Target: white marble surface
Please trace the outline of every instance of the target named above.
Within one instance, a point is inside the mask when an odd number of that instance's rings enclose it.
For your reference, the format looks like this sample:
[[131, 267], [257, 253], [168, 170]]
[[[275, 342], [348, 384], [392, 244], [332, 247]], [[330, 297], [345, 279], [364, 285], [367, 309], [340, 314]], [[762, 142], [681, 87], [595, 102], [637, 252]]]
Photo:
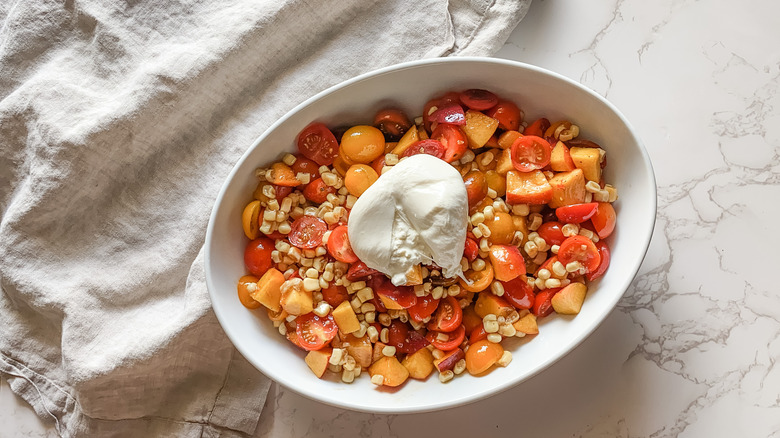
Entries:
[[[535, 64], [568, 75], [610, 99], [630, 119], [644, 141], [655, 166], [659, 189], [659, 209], [656, 233], [640, 274], [610, 318], [580, 347], [545, 372], [516, 387], [476, 404], [435, 413], [395, 416], [356, 413], [325, 406], [279, 388], [272, 390], [256, 436], [314, 437], [323, 436], [424, 436], [667, 437], [780, 437], [780, 327], [780, 297], [772, 274], [779, 261], [780, 235], [774, 222], [780, 215], [780, 99], [778, 92], [780, 63], [780, 1], [752, 0], [736, 3], [723, 0], [606, 0], [600, 1], [538, 0], [498, 56]], [[52, 425], [42, 421], [11, 393], [6, 382], [0, 384], [0, 436], [54, 436]]]

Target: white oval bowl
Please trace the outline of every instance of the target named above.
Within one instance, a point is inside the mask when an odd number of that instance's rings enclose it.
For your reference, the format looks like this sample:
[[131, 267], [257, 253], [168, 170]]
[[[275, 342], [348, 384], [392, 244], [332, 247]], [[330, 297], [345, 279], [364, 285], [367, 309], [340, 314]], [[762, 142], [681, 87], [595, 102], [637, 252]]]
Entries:
[[[475, 401], [511, 387], [540, 372], [575, 348], [608, 316], [637, 273], [650, 242], [656, 214], [656, 185], [649, 157], [629, 123], [613, 105], [592, 91], [561, 75], [528, 64], [489, 58], [439, 58], [400, 64], [362, 75], [325, 90], [297, 106], [263, 133], [239, 160], [225, 182], [216, 200], [207, 230], [205, 256], [207, 283], [214, 311], [228, 337], [248, 361], [273, 380], [302, 395], [332, 405], [355, 410], [382, 413], [415, 413], [451, 407]], [[426, 381], [410, 380], [397, 390], [379, 389], [363, 374], [351, 384], [343, 384], [333, 376], [329, 379], [317, 379], [304, 362], [305, 353], [292, 345], [274, 328], [263, 309], [251, 311], [241, 305], [236, 294], [237, 279], [244, 274], [243, 251], [247, 241], [241, 226], [242, 209], [251, 199], [257, 183], [253, 170], [280, 158], [280, 153], [296, 151], [295, 140], [301, 129], [314, 120], [333, 126], [370, 123], [376, 111], [391, 105], [405, 110], [412, 117], [419, 116], [426, 101], [445, 92], [481, 87], [515, 102], [524, 110], [528, 121], [543, 116], [551, 120], [569, 119], [581, 128], [581, 137], [599, 143], [609, 154], [604, 178], [618, 188], [620, 199], [614, 204], [618, 214], [616, 231], [607, 239], [611, 249], [611, 265], [603, 278], [593, 283], [580, 313], [575, 317], [552, 315], [541, 320], [539, 335], [503, 342], [514, 358], [507, 368], [498, 368], [480, 378], [464, 374], [442, 385], [433, 373]]]

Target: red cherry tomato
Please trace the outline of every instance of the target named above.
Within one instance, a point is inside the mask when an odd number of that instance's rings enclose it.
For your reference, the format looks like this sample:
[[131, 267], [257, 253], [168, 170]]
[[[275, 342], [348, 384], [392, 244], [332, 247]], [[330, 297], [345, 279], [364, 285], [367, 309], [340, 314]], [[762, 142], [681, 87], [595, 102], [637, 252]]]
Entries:
[[385, 109], [376, 114], [373, 125], [382, 131], [387, 139], [395, 140], [400, 138], [411, 126], [411, 123], [406, 114], [399, 110], [395, 109]]
[[598, 202], [598, 208], [595, 214], [590, 219], [593, 226], [600, 238], [605, 238], [612, 234], [616, 223], [616, 212], [611, 204], [606, 202]]
[[555, 213], [558, 219], [563, 223], [576, 223], [578, 224], [586, 221], [598, 213], [599, 203], [591, 202], [592, 203], [574, 204], [560, 207], [555, 210]]
[[[442, 351], [450, 351], [459, 347], [465, 338], [465, 327], [461, 324], [455, 331], [447, 333], [433, 331], [429, 331], [426, 336], [426, 339], [436, 348]], [[447, 340], [439, 340], [439, 335], [447, 336]]]
[[553, 297], [562, 288], [554, 288], [552, 289], [547, 289], [543, 290], [536, 294], [535, 300], [532, 309], [531, 307], [531, 312], [538, 317], [546, 316], [553, 312], [553, 309], [551, 301]]
[[463, 312], [457, 300], [451, 296], [447, 296], [440, 301], [439, 306], [432, 320], [428, 325], [428, 329], [443, 332], [450, 332], [455, 330], [461, 325], [463, 317]]
[[440, 124], [433, 132], [431, 136], [432, 139], [437, 140], [444, 146], [446, 150], [442, 158], [449, 163], [458, 159], [463, 156], [468, 147], [467, 139], [463, 131], [455, 126], [444, 124]]
[[413, 306], [417, 303], [417, 298], [411, 286], [394, 286], [386, 276], [382, 275], [375, 275], [372, 279], [371, 285], [375, 295], [384, 297], [393, 301], [397, 304], [405, 309], [407, 309]]
[[302, 130], [297, 139], [298, 149], [304, 156], [320, 165], [331, 165], [338, 153], [339, 147], [338, 143], [333, 133], [323, 124], [318, 122], [314, 122]]
[[588, 281], [592, 281], [602, 276], [606, 271], [609, 266], [611, 257], [609, 248], [607, 244], [602, 241], [598, 241], [595, 245], [599, 252], [601, 260], [597, 268], [592, 272], [587, 273], [586, 277]]
[[514, 168], [521, 172], [530, 172], [534, 170], [541, 169], [549, 164], [551, 157], [551, 153], [552, 149], [549, 143], [541, 137], [526, 135], [517, 138], [511, 146], [510, 156]]
[[547, 118], [541, 118], [536, 120], [524, 129], [523, 134], [525, 135], [542, 137], [551, 124]]
[[379, 271], [368, 267], [363, 261], [358, 261], [351, 265], [346, 274], [346, 279], [352, 282], [356, 281], [375, 274], [379, 274]]
[[469, 344], [473, 344], [481, 340], [486, 339], [488, 334], [485, 330], [483, 324], [481, 324], [474, 328], [469, 336]]
[[310, 178], [310, 181], [314, 180], [319, 177], [319, 165], [315, 162], [305, 157], [300, 154], [296, 154], [296, 160], [291, 167], [291, 168], [295, 174], [301, 173], [308, 174]]
[[469, 89], [460, 93], [460, 100], [463, 104], [471, 109], [479, 111], [487, 110], [498, 104], [498, 97], [490, 91], [479, 89]]
[[293, 187], [285, 186], [273, 185], [275, 192], [275, 198], [280, 202], [293, 191]]
[[273, 264], [271, 257], [271, 252], [275, 249], [273, 241], [266, 237], [260, 237], [249, 242], [245, 248], [244, 257], [245, 266], [250, 273], [260, 278]]
[[332, 285], [327, 288], [321, 290], [323, 296], [323, 300], [325, 301], [334, 308], [343, 302], [349, 299], [349, 294], [347, 290], [344, 286]]
[[293, 344], [299, 348], [304, 349], [300, 342], [299, 337], [297, 334], [296, 327], [295, 323], [287, 323], [286, 325], [288, 329], [286, 336], [289, 341]]
[[350, 245], [348, 234], [348, 227], [345, 225], [340, 225], [331, 231], [327, 244], [327, 251], [337, 260], [346, 263], [353, 263], [358, 261], [358, 258], [353, 251]]
[[439, 304], [439, 300], [434, 298], [430, 295], [426, 295], [421, 297], [417, 297], [416, 304], [415, 304], [407, 309], [410, 318], [418, 322], [421, 322], [432, 315], [437, 309]]
[[408, 325], [397, 320], [393, 320], [388, 330], [388, 345], [395, 347], [398, 353], [402, 353], [411, 354], [428, 345], [429, 341], [423, 336], [414, 330], [410, 330]]
[[291, 230], [288, 236], [290, 243], [295, 246], [302, 249], [312, 249], [318, 246], [322, 245], [322, 239], [323, 235], [328, 229], [327, 224], [321, 219], [310, 216], [302, 216], [294, 221], [291, 226]]
[[503, 298], [513, 306], [518, 309], [530, 309], [534, 304], [535, 297], [533, 293], [533, 288], [528, 285], [526, 281], [526, 276], [520, 276], [508, 282], [502, 282], [504, 289], [504, 293]]
[[321, 349], [326, 345], [334, 338], [338, 331], [338, 327], [331, 315], [324, 317], [320, 317], [313, 313], [309, 313], [296, 318], [296, 333], [300, 346], [308, 351]]
[[449, 105], [440, 107], [430, 115], [429, 120], [442, 124], [461, 125], [466, 125], [465, 114], [462, 107], [456, 104]]
[[474, 261], [478, 255], [479, 249], [478, 245], [474, 239], [467, 237], [465, 242], [464, 251], [464, 256], [468, 259], [469, 263]]
[[336, 194], [336, 188], [329, 186], [320, 178], [316, 178], [304, 187], [303, 194], [306, 198], [315, 203], [321, 204], [327, 201], [327, 194]]
[[555, 221], [548, 221], [550, 222], [545, 222], [537, 229], [537, 233], [546, 241], [548, 245], [560, 245], [565, 239], [562, 230], [562, 223]]
[[567, 238], [560, 246], [557, 256], [559, 260], [564, 266], [571, 262], [578, 261], [586, 268], [588, 272], [595, 272], [601, 262], [601, 258], [598, 250], [591, 240], [581, 235], [575, 235]]
[[522, 119], [522, 112], [512, 101], [499, 101], [499, 103], [488, 111], [485, 114], [497, 120], [498, 120], [500, 128], [504, 130], [518, 130]]
[[445, 156], [446, 150], [445, 146], [440, 141], [431, 139], [424, 140], [420, 140], [414, 143], [407, 148], [402, 155], [402, 157], [407, 157], [419, 154], [426, 154], [434, 156], [441, 159]]
[[376, 174], [381, 176], [383, 167], [385, 166], [385, 162], [386, 162], [385, 158], [386, 154], [382, 154], [384, 155], [381, 155], [373, 161], [370, 165], [370, 166], [378, 173]]

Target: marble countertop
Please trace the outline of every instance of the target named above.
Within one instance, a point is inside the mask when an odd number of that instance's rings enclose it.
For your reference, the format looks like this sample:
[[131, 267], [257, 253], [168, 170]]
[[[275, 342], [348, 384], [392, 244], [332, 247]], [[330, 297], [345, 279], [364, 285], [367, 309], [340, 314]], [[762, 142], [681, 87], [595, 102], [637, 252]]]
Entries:
[[[415, 415], [374, 415], [347, 411], [319, 404], [278, 387], [272, 389], [256, 436], [314, 437], [319, 436], [543, 436], [630, 437], [649, 436], [714, 437], [780, 437], [780, 334], [780, 298], [770, 274], [779, 262], [780, 234], [776, 232], [775, 218], [780, 217], [780, 44], [780, 2], [754, 0], [736, 3], [720, 0], [611, 0], [607, 1], [537, 0], [497, 57], [519, 60], [559, 72], [584, 84], [609, 99], [632, 121], [652, 158], [658, 183], [658, 214], [654, 238], [640, 273], [615, 310], [593, 335], [566, 357], [541, 374], [492, 398], [446, 411]], [[57, 436], [50, 424], [42, 423], [27, 405], [17, 399], [4, 380], [0, 385], [0, 425], [17, 436]]]

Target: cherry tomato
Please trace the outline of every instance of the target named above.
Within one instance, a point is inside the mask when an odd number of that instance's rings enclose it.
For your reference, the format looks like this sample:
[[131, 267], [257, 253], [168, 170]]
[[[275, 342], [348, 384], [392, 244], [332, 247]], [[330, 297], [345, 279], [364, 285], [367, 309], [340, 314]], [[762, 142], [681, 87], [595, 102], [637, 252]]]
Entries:
[[411, 354], [428, 345], [429, 341], [423, 336], [414, 330], [410, 330], [408, 325], [397, 320], [393, 320], [388, 328], [388, 345], [395, 347], [398, 353], [402, 353]]
[[245, 275], [240, 278], [237, 287], [237, 291], [239, 299], [242, 305], [250, 309], [256, 309], [262, 305], [260, 302], [256, 301], [252, 298], [248, 288], [249, 285], [252, 284], [256, 285], [259, 279], [255, 276], [251, 275]]
[[[429, 342], [436, 348], [442, 351], [450, 351], [459, 347], [465, 338], [465, 327], [461, 325], [455, 330], [448, 333], [443, 333], [435, 331], [429, 331], [426, 337]], [[440, 334], [447, 336], [447, 340], [442, 341], [438, 339]]]
[[345, 159], [354, 163], [369, 163], [384, 154], [385, 146], [384, 134], [378, 129], [372, 126], [364, 125], [358, 125], [351, 128], [345, 132], [342, 138], [340, 149], [343, 152]]
[[527, 136], [518, 137], [512, 145], [510, 156], [514, 168], [521, 172], [528, 172], [542, 168], [548, 165], [550, 161], [552, 149], [550, 145], [545, 139], [536, 136], [526, 135]]
[[429, 120], [442, 124], [461, 125], [466, 125], [465, 114], [462, 107], [456, 104], [449, 105], [440, 107], [430, 115]]
[[563, 223], [576, 223], [578, 224], [586, 221], [598, 213], [599, 204], [595, 202], [590, 202], [592, 203], [574, 204], [560, 207], [555, 210], [555, 213], [558, 219]]
[[502, 282], [504, 289], [504, 293], [503, 298], [513, 306], [518, 309], [530, 309], [534, 304], [534, 299], [533, 288], [526, 283], [526, 276], [522, 275], [510, 281]]
[[590, 220], [599, 237], [603, 239], [611, 235], [615, 227], [616, 221], [616, 213], [612, 205], [606, 202], [599, 202], [597, 210]]
[[344, 301], [349, 299], [349, 294], [347, 290], [344, 286], [334, 285], [330, 285], [328, 288], [320, 290], [323, 296], [323, 300], [327, 302], [331, 307], [335, 308]]
[[304, 156], [320, 165], [328, 165], [332, 164], [338, 152], [339, 145], [333, 133], [323, 124], [318, 122], [314, 122], [302, 130], [298, 137], [297, 141], [298, 149]]
[[348, 227], [345, 225], [340, 225], [331, 231], [327, 244], [327, 251], [337, 260], [346, 263], [353, 263], [358, 261], [358, 258], [353, 251], [350, 245], [348, 234]]
[[451, 296], [447, 296], [440, 301], [439, 306], [433, 319], [428, 325], [428, 329], [443, 332], [450, 332], [455, 330], [462, 324], [463, 312], [457, 300]]
[[327, 201], [327, 194], [336, 194], [336, 190], [333, 186], [328, 186], [321, 178], [317, 178], [306, 185], [302, 192], [305, 197], [316, 204], [321, 204]]
[[383, 275], [377, 275], [372, 278], [372, 283], [371, 285], [375, 295], [382, 296], [394, 302], [404, 309], [408, 309], [416, 304], [417, 298], [411, 286], [394, 286], [387, 277]]
[[565, 239], [562, 230], [562, 223], [555, 221], [548, 221], [550, 222], [545, 222], [537, 229], [537, 233], [546, 241], [548, 245], [560, 245]]
[[310, 216], [302, 216], [294, 221], [291, 226], [291, 230], [288, 236], [290, 243], [295, 246], [302, 249], [312, 249], [318, 246], [322, 245], [322, 236], [328, 229], [327, 224], [322, 220], [318, 218]]
[[309, 313], [296, 318], [296, 333], [300, 346], [308, 351], [321, 349], [326, 345], [335, 337], [338, 332], [338, 327], [331, 315], [323, 318], [313, 313]]
[[399, 110], [395, 109], [386, 109], [378, 112], [375, 117], [373, 125], [381, 131], [385, 135], [386, 139], [395, 140], [399, 139], [411, 127], [411, 123], [406, 114]]
[[551, 125], [548, 119], [544, 118], [541, 118], [536, 120], [524, 129], [523, 134], [525, 135], [541, 137]]
[[[385, 155], [382, 155], [376, 159], [371, 163], [371, 167], [376, 171], [377, 175], [381, 176], [381, 174], [382, 170], [385, 165]], [[346, 176], [346, 171], [345, 174]]]
[[581, 235], [575, 235], [567, 238], [560, 246], [557, 256], [559, 260], [564, 266], [571, 262], [578, 261], [586, 268], [588, 272], [595, 272], [599, 265], [601, 260], [599, 251], [591, 240]]
[[479, 111], [487, 110], [498, 104], [498, 97], [490, 91], [479, 89], [469, 89], [460, 93], [460, 100], [463, 104], [471, 109]]
[[319, 165], [315, 162], [299, 154], [296, 156], [296, 160], [291, 167], [291, 168], [295, 174], [301, 173], [308, 174], [310, 178], [310, 181], [314, 180], [319, 177]]
[[271, 164], [269, 181], [276, 186], [296, 187], [301, 185], [301, 182], [297, 179], [294, 171], [282, 161]]
[[434, 298], [430, 295], [426, 295], [421, 297], [417, 297], [416, 303], [407, 309], [410, 318], [418, 322], [421, 322], [432, 315], [437, 309], [439, 304], [439, 300]]
[[587, 140], [576, 138], [578, 139], [573, 139], [566, 142], [565, 143], [570, 147], [575, 147], [596, 148], [601, 148], [599, 147], [601, 146], [596, 143], [589, 140]]
[[370, 268], [363, 262], [358, 260], [358, 261], [352, 264], [348, 270], [346, 274], [346, 278], [351, 282], [357, 281], [366, 277], [380, 273], [377, 269]]
[[464, 251], [464, 256], [468, 259], [469, 263], [474, 261], [478, 255], [479, 248], [478, 245], [474, 239], [467, 237], [465, 242]]
[[296, 327], [294, 323], [286, 323], [287, 329], [288, 327], [286, 338], [293, 344], [299, 348], [303, 349], [304, 347], [301, 345], [299, 336], [297, 334]]
[[588, 281], [592, 281], [602, 276], [606, 271], [609, 266], [611, 257], [609, 248], [607, 244], [602, 241], [594, 243], [599, 252], [601, 260], [597, 268], [592, 272], [587, 273], [586, 277]]
[[553, 309], [551, 301], [553, 297], [561, 288], [552, 288], [543, 290], [536, 294], [533, 306], [531, 309], [531, 312], [538, 317], [546, 316], [553, 312]]
[[484, 173], [478, 170], [472, 170], [463, 177], [467, 193], [467, 199], [469, 208], [473, 207], [483, 200], [487, 195], [488, 187], [486, 178]]
[[253, 275], [260, 277], [273, 265], [271, 258], [271, 252], [275, 249], [273, 241], [265, 236], [249, 241], [245, 249], [244, 258], [245, 265], [248, 271]]
[[486, 115], [495, 119], [498, 120], [500, 128], [507, 131], [511, 130], [518, 131], [522, 118], [522, 111], [511, 101], [502, 100], [495, 106], [485, 113]]
[[474, 328], [471, 332], [469, 336], [469, 344], [473, 344], [481, 340], [487, 339], [488, 334], [485, 330], [483, 325], [481, 324]]
[[443, 159], [449, 163], [458, 159], [463, 156], [468, 147], [467, 139], [463, 131], [455, 126], [444, 124], [440, 124], [433, 132], [431, 136], [432, 139], [440, 141], [442, 145], [446, 148]]
[[402, 157], [407, 157], [419, 154], [426, 154], [434, 156], [441, 159], [445, 156], [446, 150], [445, 146], [440, 141], [431, 139], [424, 140], [420, 140], [414, 143], [407, 148], [402, 155]]
[[459, 94], [456, 92], [449, 92], [443, 96], [433, 99], [427, 102], [424, 107], [423, 116], [423, 120], [424, 128], [430, 132], [432, 120], [430, 120], [430, 117], [433, 112], [432, 109], [434, 107], [438, 108], [444, 106], [450, 105], [454, 103], [459, 103]]

